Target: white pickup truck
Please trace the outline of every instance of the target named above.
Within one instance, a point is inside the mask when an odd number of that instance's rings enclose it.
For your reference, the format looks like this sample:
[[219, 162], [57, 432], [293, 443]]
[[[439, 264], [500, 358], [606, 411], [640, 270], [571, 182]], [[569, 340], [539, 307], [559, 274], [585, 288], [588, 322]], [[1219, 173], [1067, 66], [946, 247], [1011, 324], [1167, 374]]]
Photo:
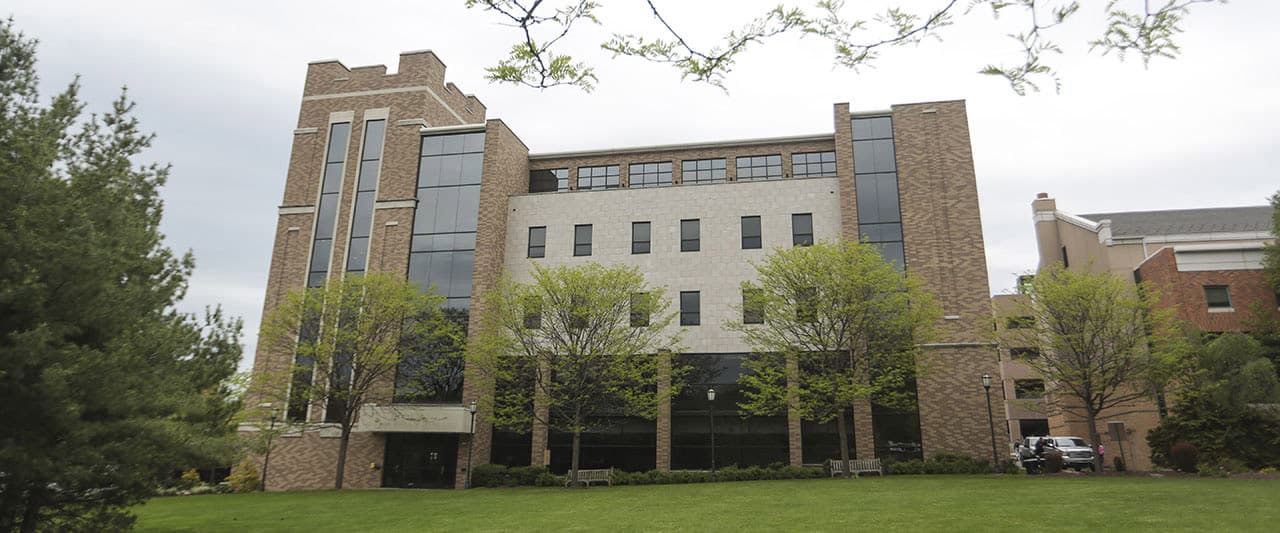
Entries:
[[[1063, 468], [1072, 468], [1078, 471], [1086, 469], [1095, 470], [1093, 450], [1087, 442], [1080, 438], [1067, 436], [1037, 436], [1024, 438], [1022, 442], [1016, 444], [1012, 459], [1029, 473], [1037, 473], [1042, 469], [1044, 459], [1043, 455], [1049, 451], [1055, 450], [1063, 455]], [[1037, 455], [1036, 448], [1038, 443], [1042, 438], [1045, 442], [1042, 453]]]

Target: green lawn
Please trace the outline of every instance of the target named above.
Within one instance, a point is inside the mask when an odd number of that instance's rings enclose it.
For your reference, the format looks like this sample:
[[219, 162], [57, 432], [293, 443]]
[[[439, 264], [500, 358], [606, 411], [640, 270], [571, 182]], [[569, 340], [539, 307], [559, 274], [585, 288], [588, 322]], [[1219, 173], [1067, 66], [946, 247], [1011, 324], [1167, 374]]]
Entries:
[[138, 508], [140, 531], [467, 531], [471, 530], [640, 531], [725, 531], [970, 530], [1044, 531], [1153, 530], [1280, 530], [1280, 481], [1182, 478], [1052, 478], [1017, 476], [905, 476], [884, 478], [744, 482], [688, 485], [595, 487], [589, 489], [535, 488], [455, 490], [360, 490], [157, 498]]

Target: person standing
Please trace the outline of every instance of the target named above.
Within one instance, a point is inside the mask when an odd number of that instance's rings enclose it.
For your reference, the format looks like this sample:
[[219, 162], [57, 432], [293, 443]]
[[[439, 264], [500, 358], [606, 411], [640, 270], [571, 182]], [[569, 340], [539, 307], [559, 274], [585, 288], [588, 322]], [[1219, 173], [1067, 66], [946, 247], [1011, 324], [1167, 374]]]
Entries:
[[1100, 471], [1105, 471], [1105, 449], [1103, 444], [1099, 443], [1097, 449], [1099, 458], [1099, 462], [1101, 465]]

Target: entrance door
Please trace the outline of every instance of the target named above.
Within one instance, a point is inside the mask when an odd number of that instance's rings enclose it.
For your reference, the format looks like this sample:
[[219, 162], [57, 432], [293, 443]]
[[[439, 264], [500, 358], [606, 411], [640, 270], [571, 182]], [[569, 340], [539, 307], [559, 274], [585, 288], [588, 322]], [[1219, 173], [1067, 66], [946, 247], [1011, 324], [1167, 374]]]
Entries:
[[398, 488], [453, 488], [456, 466], [458, 438], [456, 434], [435, 434], [393, 433], [387, 435], [386, 443], [383, 486]]

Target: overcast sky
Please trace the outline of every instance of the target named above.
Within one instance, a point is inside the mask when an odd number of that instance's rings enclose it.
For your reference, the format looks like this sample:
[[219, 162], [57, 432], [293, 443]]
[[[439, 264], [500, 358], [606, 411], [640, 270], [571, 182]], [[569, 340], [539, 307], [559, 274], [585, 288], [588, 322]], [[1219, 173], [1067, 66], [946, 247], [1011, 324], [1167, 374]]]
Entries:
[[[1157, 60], [1145, 71], [1137, 57], [1124, 62], [1088, 51], [1087, 41], [1102, 33], [1101, 0], [1088, 0], [1071, 25], [1051, 32], [1066, 53], [1048, 59], [1060, 72], [1063, 90], [1017, 96], [1000, 80], [975, 74], [984, 64], [1016, 61], [1020, 51], [1003, 34], [1020, 29], [1014, 12], [995, 22], [985, 10], [969, 14], [941, 33], [945, 41], [886, 51], [874, 67], [857, 72], [832, 67], [830, 47], [817, 39], [786, 38], [749, 52], [726, 81], [729, 91], [681, 80], [675, 70], [630, 59], [612, 59], [597, 46], [611, 32], [644, 32], [653, 21], [639, 0], [612, 0], [602, 14], [603, 27], [586, 26], [566, 43], [596, 67], [601, 80], [593, 94], [566, 88], [545, 91], [489, 84], [482, 75], [519, 36], [492, 14], [463, 8], [463, 0], [396, 2], [361, 1], [75, 2], [55, 0], [8, 0], [0, 16], [14, 15], [18, 29], [39, 39], [39, 66], [45, 100], [79, 74], [90, 111], [102, 111], [126, 84], [144, 127], [159, 134], [148, 159], [173, 163], [163, 226], [170, 247], [193, 250], [198, 263], [184, 307], [192, 312], [217, 303], [246, 321], [246, 369], [255, 345], [275, 227], [307, 62], [336, 57], [349, 67], [385, 63], [393, 72], [400, 51], [431, 49], [448, 65], [447, 78], [488, 105], [489, 118], [503, 118], [535, 152], [572, 150], [832, 132], [832, 103], [849, 102], [853, 111], [885, 109], [894, 103], [967, 99], [991, 289], [994, 294], [1011, 289], [1015, 274], [1037, 266], [1030, 203], [1037, 191], [1056, 196], [1059, 208], [1075, 213], [1255, 205], [1280, 188], [1280, 76], [1274, 27], [1280, 19], [1280, 2], [1239, 0], [1226, 5], [1196, 6], [1178, 41], [1185, 53], [1177, 61]], [[704, 42], [768, 9], [768, 1], [663, 2], [669, 21], [695, 42]], [[945, 3], [915, 0], [901, 4], [920, 9]], [[850, 2], [850, 17], [867, 5], [881, 2]]]

